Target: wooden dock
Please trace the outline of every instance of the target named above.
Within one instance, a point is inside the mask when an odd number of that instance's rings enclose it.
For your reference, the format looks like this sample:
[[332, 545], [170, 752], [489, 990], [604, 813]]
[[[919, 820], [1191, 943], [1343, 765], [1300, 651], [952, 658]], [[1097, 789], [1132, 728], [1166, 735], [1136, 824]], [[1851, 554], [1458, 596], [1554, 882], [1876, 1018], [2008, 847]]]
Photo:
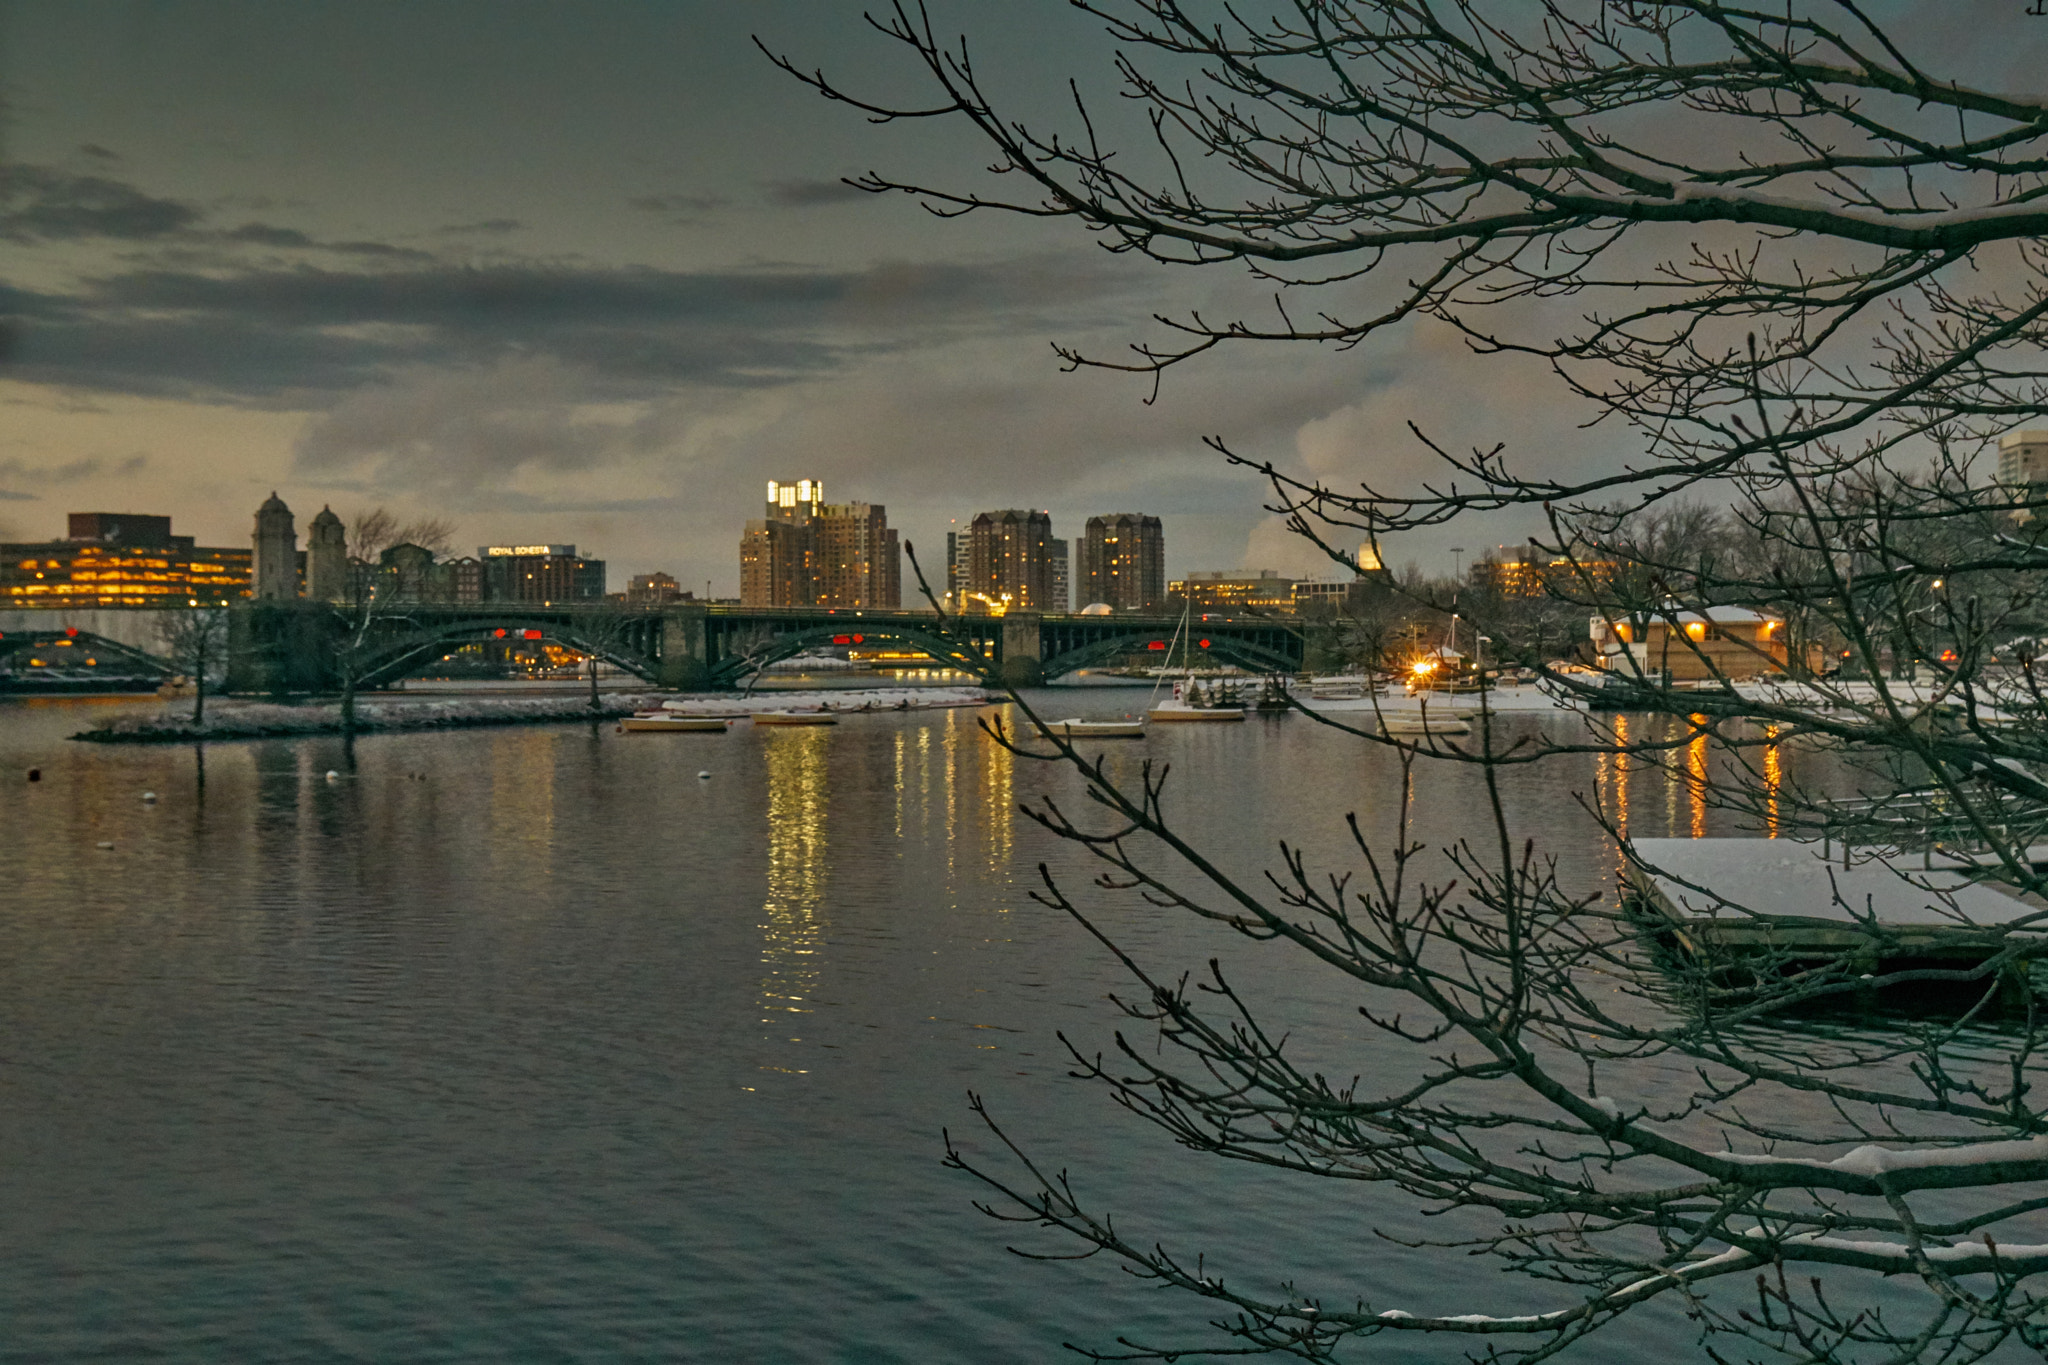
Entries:
[[[1843, 847], [1765, 839], [1640, 839], [1626, 873], [1624, 906], [1645, 936], [1676, 967], [1703, 973], [1712, 990], [1740, 995], [1831, 968], [1857, 977], [1903, 971], [1975, 969], [2011, 946], [2016, 934], [2048, 953], [2048, 921], [2014, 926], [2014, 921], [2048, 913], [2048, 905], [1986, 880], [1965, 860], [1952, 856], [1924, 859], [1876, 849], [1841, 851]], [[1981, 993], [1982, 983], [1902, 983], [1903, 1005], [1942, 1003], [1934, 997]], [[2024, 1009], [2029, 994], [2025, 963], [2013, 963], [2002, 971], [2002, 1007]]]

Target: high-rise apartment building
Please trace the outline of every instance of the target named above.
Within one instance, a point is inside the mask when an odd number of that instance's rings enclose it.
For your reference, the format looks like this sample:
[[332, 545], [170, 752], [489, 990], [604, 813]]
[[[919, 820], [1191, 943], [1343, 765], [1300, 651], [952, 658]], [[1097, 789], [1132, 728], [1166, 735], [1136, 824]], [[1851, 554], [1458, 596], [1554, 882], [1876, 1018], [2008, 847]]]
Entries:
[[957, 521], [951, 521], [946, 535], [945, 600], [948, 607], [957, 610], [963, 607], [962, 595], [971, 581], [971, 530]]
[[814, 603], [826, 607], [899, 607], [901, 600], [900, 550], [898, 532], [888, 527], [884, 506], [857, 502], [822, 505], [812, 519]]
[[888, 526], [884, 506], [857, 502], [824, 504], [820, 480], [770, 481], [765, 517], [746, 524], [741, 543], [741, 604], [755, 606], [895, 607], [901, 604], [901, 562], [899, 534]]
[[1159, 517], [1131, 512], [1089, 517], [1083, 537], [1078, 585], [1084, 606], [1099, 603], [1121, 610], [1158, 612], [1167, 606], [1163, 525]]
[[1069, 541], [1055, 537], [1050, 543], [1052, 559], [1051, 591], [1045, 610], [1056, 612], [1067, 612], [1071, 610], [1071, 582], [1069, 552]]
[[976, 514], [970, 526], [969, 580], [963, 592], [963, 610], [1017, 610], [1040, 611], [1051, 609], [1053, 574], [1051, 521], [1048, 511], [1009, 509]]

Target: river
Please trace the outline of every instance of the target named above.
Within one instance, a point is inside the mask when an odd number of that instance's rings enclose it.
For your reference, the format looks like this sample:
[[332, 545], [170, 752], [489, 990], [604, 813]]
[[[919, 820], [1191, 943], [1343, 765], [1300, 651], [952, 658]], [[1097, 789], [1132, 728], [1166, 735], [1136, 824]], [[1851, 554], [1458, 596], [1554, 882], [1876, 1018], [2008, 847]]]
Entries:
[[[113, 704], [71, 699], [0, 706], [0, 1360], [1048, 1362], [1066, 1341], [1203, 1340], [1201, 1306], [1142, 1288], [1105, 1261], [1026, 1262], [1003, 1248], [1071, 1249], [976, 1213], [974, 1182], [941, 1166], [943, 1128], [988, 1152], [966, 1104], [969, 1090], [1141, 1241], [1165, 1239], [1246, 1285], [1302, 1287], [1422, 1313], [1554, 1307], [1554, 1290], [1511, 1281], [1489, 1263], [1408, 1251], [1373, 1236], [1423, 1226], [1392, 1192], [1281, 1179], [1186, 1152], [1065, 1072], [1060, 1032], [1090, 1052], [1113, 1044], [1119, 968], [1075, 923], [1029, 899], [1043, 860], [1153, 969], [1194, 971], [1215, 954], [1310, 1045], [1370, 1074], [1385, 1043], [1356, 1027], [1354, 993], [1309, 962], [1092, 889], [1079, 858], [1015, 812], [1046, 795], [1079, 810], [1073, 775], [989, 744], [966, 709], [853, 716], [837, 727], [644, 737], [587, 724], [363, 738], [221, 743], [199, 749], [78, 745], [63, 738]], [[1299, 719], [1168, 728], [1109, 752], [1126, 775], [1146, 756], [1172, 763], [1168, 804], [1227, 867], [1254, 872], [1284, 835], [1325, 859], [1342, 855], [1345, 811], [1384, 833], [1401, 783], [1390, 755]], [[1505, 770], [1502, 796], [1516, 827], [1558, 853], [1572, 882], [1597, 886], [1612, 864], [1575, 791], [1622, 806], [1639, 834], [1725, 832], [1685, 781], [1616, 773], [1588, 756]], [[1428, 764], [1414, 779], [1418, 832], [1434, 841], [1473, 831], [1484, 804], [1475, 770]], [[1569, 1358], [1621, 1362], [1691, 1333], [1676, 1316], [1646, 1313]], [[1131, 701], [1105, 689], [1046, 700], [1051, 715], [1120, 713]], [[1457, 1359], [1459, 1343], [1415, 1343], [1404, 1359]], [[1508, 724], [1576, 726], [1563, 715]]]

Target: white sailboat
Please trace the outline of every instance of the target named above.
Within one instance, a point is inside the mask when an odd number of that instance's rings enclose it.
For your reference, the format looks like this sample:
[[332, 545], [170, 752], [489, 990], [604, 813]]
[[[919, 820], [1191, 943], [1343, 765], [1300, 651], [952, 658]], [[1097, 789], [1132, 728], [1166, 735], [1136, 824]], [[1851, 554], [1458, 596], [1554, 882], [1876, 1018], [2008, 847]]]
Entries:
[[[1147, 713], [1148, 720], [1165, 723], [1218, 723], [1241, 722], [1246, 718], [1243, 706], [1206, 706], [1200, 704], [1200, 694], [1193, 678], [1191, 662], [1184, 657], [1185, 673], [1183, 681], [1175, 684], [1174, 698], [1171, 703], [1150, 706]], [[1190, 598], [1184, 605], [1183, 621], [1177, 629], [1168, 650], [1169, 662], [1173, 646], [1179, 643], [1190, 625], [1192, 602]]]

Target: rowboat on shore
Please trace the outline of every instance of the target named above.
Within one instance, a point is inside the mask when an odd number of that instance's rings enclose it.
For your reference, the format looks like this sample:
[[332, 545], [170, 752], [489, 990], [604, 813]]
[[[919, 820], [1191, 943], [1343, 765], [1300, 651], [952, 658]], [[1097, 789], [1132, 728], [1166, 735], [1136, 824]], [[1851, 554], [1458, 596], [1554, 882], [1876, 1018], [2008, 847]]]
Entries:
[[1455, 715], [1419, 713], [1414, 715], [1400, 715], [1383, 713], [1380, 720], [1381, 732], [1386, 735], [1456, 736], [1470, 734], [1472, 727], [1468, 721]]
[[1153, 707], [1147, 712], [1148, 719], [1155, 722], [1195, 722], [1200, 723], [1241, 722], [1246, 718], [1243, 707], [1198, 707], [1179, 704], [1167, 704]]
[[755, 725], [837, 725], [837, 716], [821, 712], [776, 711], [766, 711], [753, 714], [752, 719]]
[[623, 719], [618, 727], [621, 732], [634, 733], [692, 733], [725, 732], [731, 724], [726, 718], [684, 715], [673, 713], [640, 713]]
[[1087, 721], [1075, 718], [1065, 720], [1042, 722], [1037, 727], [1043, 736], [1069, 739], [1094, 738], [1142, 738], [1145, 733], [1146, 720]]

